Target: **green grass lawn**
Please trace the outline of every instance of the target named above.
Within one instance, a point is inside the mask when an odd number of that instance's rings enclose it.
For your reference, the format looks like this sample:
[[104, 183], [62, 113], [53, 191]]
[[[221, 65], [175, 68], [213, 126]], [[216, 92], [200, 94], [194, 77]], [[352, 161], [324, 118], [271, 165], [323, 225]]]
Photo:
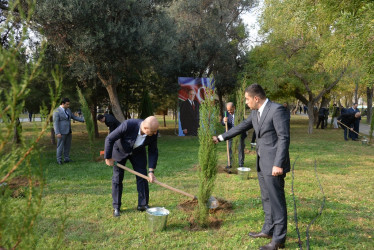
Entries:
[[[88, 148], [89, 146], [83, 123], [74, 123], [71, 156], [74, 162], [60, 166], [56, 164], [55, 147], [49, 144], [49, 135], [45, 136], [43, 143], [45, 146], [43, 158], [45, 162], [46, 184], [43, 200], [43, 209], [37, 220], [35, 231], [42, 239], [37, 242], [36, 249], [47, 249], [58, 234], [62, 215], [66, 212], [68, 216], [64, 230], [61, 248], [66, 249], [202, 249], [256, 249], [269, 241], [265, 239], [252, 239], [247, 236], [247, 232], [260, 230], [264, 220], [255, 165], [255, 154], [246, 154], [245, 165], [252, 169], [249, 180], [241, 180], [238, 176], [218, 173], [214, 195], [233, 203], [233, 212], [213, 215], [223, 221], [221, 228], [193, 231], [189, 230], [189, 218], [193, 215], [178, 208], [179, 204], [188, 200], [189, 198], [150, 183], [150, 205], [164, 207], [170, 211], [166, 231], [153, 233], [148, 231], [144, 213], [136, 211], [137, 199], [135, 177], [129, 173], [125, 173], [122, 212], [121, 218], [112, 218], [111, 181], [112, 170], [102, 162], [92, 162]], [[291, 120], [291, 137], [290, 154], [292, 163], [298, 157], [295, 167], [295, 182], [294, 186], [297, 203], [299, 228], [304, 246], [306, 239], [305, 233], [307, 224], [316, 216], [322, 200], [322, 196], [314, 171], [314, 161], [317, 161], [317, 169], [326, 197], [326, 203], [322, 216], [317, 219], [310, 232], [310, 244], [312, 249], [374, 249], [373, 234], [373, 213], [374, 147], [362, 146], [360, 142], [344, 141], [342, 130], [327, 129], [314, 131], [312, 135], [307, 135], [307, 121], [305, 117], [293, 116]], [[158, 141], [159, 157], [156, 173], [158, 180], [193, 194], [198, 194], [198, 180], [196, 169], [198, 162], [198, 138], [174, 136], [174, 121], [168, 121], [168, 128], [161, 127], [161, 136]], [[298, 249], [291, 192], [291, 172], [286, 177], [286, 195], [288, 210], [288, 231], [286, 249]], [[219, 165], [226, 166], [226, 143], [219, 143]], [[98, 154], [103, 148], [106, 128], [100, 124], [101, 138], [97, 140], [95, 146]], [[30, 123], [24, 123], [24, 131], [28, 129]], [[22, 198], [14, 200], [16, 206], [18, 202], [23, 202]], [[249, 149], [249, 138], [245, 141]], [[67, 207], [64, 202], [66, 197]]]

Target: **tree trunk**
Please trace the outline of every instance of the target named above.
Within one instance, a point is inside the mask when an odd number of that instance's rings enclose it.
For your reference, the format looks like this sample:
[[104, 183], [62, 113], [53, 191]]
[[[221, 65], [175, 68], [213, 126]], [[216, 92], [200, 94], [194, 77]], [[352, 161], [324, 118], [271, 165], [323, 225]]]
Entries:
[[123, 122], [125, 119], [124, 115], [122, 111], [118, 97], [118, 94], [116, 89], [116, 85], [110, 84], [106, 85], [105, 85], [107, 92], [108, 92], [112, 107], [112, 110], [115, 117], [121, 122]]
[[55, 145], [56, 143], [55, 132], [53, 126], [53, 117], [50, 117], [50, 123], [52, 124], [50, 132], [50, 136], [51, 144]]
[[166, 125], [166, 117], [168, 110], [166, 109], [164, 110], [163, 111], [163, 115], [164, 127], [168, 127]]
[[313, 133], [314, 119], [315, 116], [314, 111], [314, 103], [310, 101], [309, 100], [307, 107], [308, 105], [308, 116], [309, 120], [308, 127], [308, 134], [312, 134]]
[[93, 118], [94, 128], [95, 138], [99, 138], [99, 133], [97, 119], [97, 109], [95, 108], [97, 105], [96, 101], [92, 101], [94, 102], [90, 105], [90, 108], [91, 114]]
[[359, 86], [358, 81], [357, 79], [355, 82], [355, 88], [354, 97], [355, 103], [358, 103], [358, 90]]
[[18, 143], [16, 144], [20, 144], [21, 143], [20, 132], [22, 130], [22, 126], [20, 122], [20, 119], [18, 118], [16, 118], [15, 126], [14, 127], [14, 131], [13, 142]]
[[371, 125], [371, 119], [373, 110], [372, 109], [374, 86], [373, 84], [371, 87], [367, 87], [367, 124]]
[[325, 107], [328, 108], [329, 106], [328, 105], [330, 101], [330, 98], [323, 96], [321, 102], [321, 107]]
[[106, 79], [98, 72], [97, 71], [97, 75], [100, 80], [105, 87], [108, 93], [110, 100], [112, 108], [112, 111], [114, 115], [118, 121], [123, 122], [125, 119], [123, 111], [122, 111], [118, 97], [117, 88], [116, 90], [117, 84], [112, 83], [112, 79], [110, 76], [110, 79]]

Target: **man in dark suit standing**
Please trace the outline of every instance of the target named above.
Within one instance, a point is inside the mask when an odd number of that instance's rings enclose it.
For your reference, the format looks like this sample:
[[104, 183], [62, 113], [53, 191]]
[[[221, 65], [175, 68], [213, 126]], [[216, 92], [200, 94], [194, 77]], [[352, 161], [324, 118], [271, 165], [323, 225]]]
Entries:
[[[361, 111], [358, 108], [358, 103], [354, 103], [353, 106], [348, 109], [348, 112], [351, 113], [355, 114]], [[359, 126], [361, 118], [361, 115], [359, 118], [355, 119], [353, 127], [353, 130], [359, 133]], [[358, 135], [355, 133], [351, 131], [349, 131], [349, 136], [352, 140], [357, 141], [358, 139]]]
[[246, 103], [252, 111], [249, 117], [241, 123], [229, 131], [218, 136], [213, 136], [213, 140], [216, 144], [221, 141], [227, 140], [239, 134], [252, 128], [255, 130], [257, 139], [257, 169], [263, 207], [265, 218], [261, 232], [250, 232], [249, 236], [255, 238], [273, 238], [270, 243], [259, 248], [265, 250], [283, 248], [286, 239], [287, 227], [287, 213], [284, 189], [284, 180], [286, 173], [290, 171], [289, 149], [290, 137], [290, 116], [282, 105], [274, 103], [267, 99], [263, 88], [257, 84], [251, 84], [245, 91], [245, 95]]
[[318, 129], [320, 124], [321, 124], [321, 129], [324, 129], [327, 124], [327, 122], [325, 125], [326, 109], [327, 108], [321, 107], [318, 112], [318, 122], [316, 128], [317, 129]]
[[97, 120], [101, 122], [101, 123], [105, 123], [105, 124], [109, 129], [110, 134], [113, 131], [121, 124], [114, 116], [110, 114], [106, 114], [102, 115], [101, 114], [97, 116]]
[[70, 158], [70, 152], [72, 137], [71, 122], [71, 118], [77, 121], [84, 122], [84, 118], [77, 117], [73, 114], [69, 108], [70, 106], [70, 100], [67, 98], [63, 98], [61, 102], [59, 107], [54, 111], [53, 116], [53, 122], [55, 133], [57, 137], [57, 150], [56, 155], [58, 164], [61, 165], [63, 164], [62, 159], [62, 152], [64, 152], [64, 162], [67, 163], [72, 161]]
[[[227, 117], [225, 117], [222, 121], [222, 126], [223, 124], [224, 126], [227, 121], [228, 129], [228, 130], [232, 129], [235, 125], [235, 107], [233, 103], [234, 102], [228, 102], [226, 105], [227, 113]], [[240, 142], [238, 148], [239, 153], [238, 155], [239, 167], [244, 167], [244, 153], [245, 143], [245, 139], [247, 135], [245, 130], [240, 136], [241, 136]], [[230, 162], [232, 162], [232, 139], [229, 139], [229, 150]], [[226, 169], [226, 171], [231, 171], [228, 169]]]
[[192, 88], [188, 93], [188, 99], [183, 102], [182, 103], [180, 109], [180, 119], [181, 125], [183, 132], [186, 136], [197, 136], [197, 132], [199, 125], [199, 105], [198, 101], [194, 100], [196, 94], [195, 92]]
[[[156, 167], [158, 158], [157, 137], [159, 124], [157, 118], [152, 115], [144, 120], [138, 119], [130, 119], [123, 122], [120, 126], [107, 136], [105, 143], [105, 161], [108, 166], [113, 166], [112, 189], [113, 206], [114, 210], [113, 215], [116, 217], [120, 216], [121, 201], [123, 186], [124, 170], [114, 165], [114, 160], [125, 166], [127, 159], [129, 159], [135, 171], [147, 176], [147, 159], [145, 146], [148, 146], [148, 176], [152, 183], [155, 179], [154, 171]], [[138, 196], [138, 203], [137, 210], [144, 211], [148, 208], [149, 194], [148, 181], [142, 178], [137, 176], [136, 177]]]

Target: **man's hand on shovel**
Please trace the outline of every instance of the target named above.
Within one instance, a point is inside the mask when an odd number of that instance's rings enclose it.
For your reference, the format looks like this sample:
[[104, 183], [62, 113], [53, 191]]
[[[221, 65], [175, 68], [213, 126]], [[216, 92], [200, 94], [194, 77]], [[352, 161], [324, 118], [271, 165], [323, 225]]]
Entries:
[[153, 168], [149, 168], [148, 178], [149, 176], [148, 182], [153, 183], [156, 179], [156, 178], [153, 171], [155, 170]]
[[112, 159], [105, 159], [105, 161], [106, 165], [110, 166], [114, 166], [114, 160]]

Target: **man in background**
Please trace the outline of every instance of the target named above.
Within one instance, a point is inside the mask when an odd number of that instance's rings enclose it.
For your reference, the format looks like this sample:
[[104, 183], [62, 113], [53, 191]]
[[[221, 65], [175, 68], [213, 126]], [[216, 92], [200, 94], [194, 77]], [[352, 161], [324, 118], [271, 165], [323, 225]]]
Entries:
[[[350, 112], [345, 112], [347, 113], [342, 114], [338, 117], [338, 121], [345, 125], [341, 126], [344, 130], [344, 138], [347, 142], [348, 140], [348, 131], [352, 131], [355, 129], [353, 129], [354, 127], [355, 121], [361, 117], [361, 113], [359, 112], [354, 113]], [[353, 139], [352, 140], [356, 141], [359, 139]], [[355, 132], [351, 132], [353, 133]]]
[[[223, 117], [222, 125], [225, 125], [227, 122], [228, 128], [228, 130], [232, 129], [235, 125], [235, 107], [233, 103], [229, 101], [226, 105], [227, 113], [227, 117]], [[240, 137], [241, 136], [238, 148], [239, 154], [238, 152], [239, 167], [243, 167], [244, 165], [244, 157], [245, 139], [247, 135], [245, 130], [245, 132], [241, 133]], [[229, 150], [230, 162], [232, 162], [232, 143], [233, 139], [229, 139]], [[226, 171], [231, 171], [228, 169], [226, 169]], [[231, 166], [226, 166], [229, 167]]]
[[53, 121], [55, 133], [57, 137], [57, 152], [56, 154], [57, 158], [57, 162], [59, 165], [63, 165], [62, 156], [62, 151], [64, 154], [64, 164], [72, 161], [70, 158], [70, 152], [72, 137], [71, 123], [71, 119], [81, 122], [84, 122], [84, 119], [74, 115], [69, 108], [70, 106], [70, 102], [69, 98], [63, 98], [59, 107], [55, 111], [53, 115]]
[[113, 115], [109, 114], [105, 114], [103, 115], [99, 114], [96, 119], [102, 123], [106, 123], [105, 124], [109, 129], [110, 134], [113, 131], [121, 124]]
[[[358, 103], [354, 103], [353, 106], [348, 109], [348, 112], [354, 114], [361, 111], [358, 108]], [[360, 115], [360, 117], [355, 119], [353, 126], [353, 130], [359, 133], [359, 128], [361, 117]], [[353, 140], [358, 140], [358, 134], [355, 133], [351, 131], [349, 131], [349, 137]]]

